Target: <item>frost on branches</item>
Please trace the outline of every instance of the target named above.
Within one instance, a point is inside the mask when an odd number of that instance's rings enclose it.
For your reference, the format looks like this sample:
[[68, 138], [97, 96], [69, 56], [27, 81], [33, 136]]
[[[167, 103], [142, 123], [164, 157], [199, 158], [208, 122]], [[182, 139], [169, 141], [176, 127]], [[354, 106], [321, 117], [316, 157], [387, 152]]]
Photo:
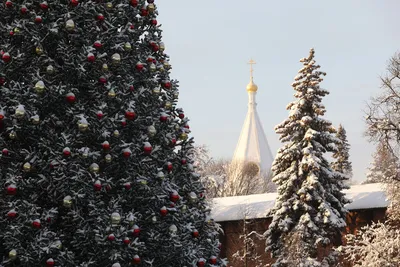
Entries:
[[392, 152], [387, 144], [381, 141], [377, 146], [376, 151], [373, 155], [373, 161], [368, 169], [367, 176], [367, 180], [363, 183], [385, 183], [393, 181], [397, 179], [398, 171], [398, 166], [397, 159]]
[[348, 143], [346, 131], [342, 125], [339, 125], [336, 135], [337, 141], [337, 149], [335, 153], [333, 155], [334, 160], [331, 164], [331, 168], [335, 171], [339, 172], [348, 176], [350, 180], [352, 176], [352, 165], [349, 159], [350, 155], [349, 156], [350, 144]]
[[204, 197], [204, 188], [190, 158], [193, 144], [186, 115], [177, 107], [178, 95], [178, 82], [170, 78], [171, 65], [162, 40], [162, 31], [157, 20], [158, 10], [154, 0], [88, 1], [69, 0], [39, 1], [22, 1], [6, 0], [0, 6], [0, 186], [0, 266], [8, 267], [57, 266], [69, 267], [186, 266], [220, 266], [224, 264], [219, 258], [218, 226], [209, 218], [209, 210]]
[[[280, 140], [285, 144], [279, 150], [272, 167], [274, 174], [273, 180], [278, 186], [278, 196], [271, 214], [273, 218], [267, 233], [267, 249], [277, 261], [273, 266], [280, 267], [289, 266], [328, 266], [331, 259], [330, 248], [334, 239], [340, 237], [341, 232], [345, 225], [345, 216], [347, 211], [344, 206], [348, 201], [342, 191], [346, 186], [347, 176], [332, 170], [329, 163], [323, 155], [327, 152], [336, 152], [337, 138], [333, 135], [335, 131], [331, 123], [323, 118], [325, 108], [321, 101], [328, 92], [320, 87], [319, 83], [323, 80], [324, 72], [319, 71], [320, 66], [315, 64], [313, 48], [311, 50], [309, 56], [300, 60], [303, 65], [295, 79], [292, 85], [295, 91], [296, 100], [290, 103], [287, 107], [289, 111], [289, 118], [274, 128], [276, 133], [280, 134]], [[317, 254], [320, 249], [326, 250], [323, 256]], [[296, 253], [300, 257], [292, 257]], [[302, 252], [296, 252], [300, 248]]]

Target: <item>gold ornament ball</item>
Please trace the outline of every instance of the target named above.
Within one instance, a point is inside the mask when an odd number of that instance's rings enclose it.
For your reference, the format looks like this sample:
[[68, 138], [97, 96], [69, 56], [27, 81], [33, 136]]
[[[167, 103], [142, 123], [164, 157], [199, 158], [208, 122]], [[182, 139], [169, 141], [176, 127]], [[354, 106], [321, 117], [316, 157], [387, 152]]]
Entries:
[[185, 133], [181, 133], [180, 137], [178, 137], [182, 140], [187, 140], [188, 139], [188, 135]]
[[112, 10], [113, 6], [112, 2], [107, 2], [106, 4], [106, 8], [110, 10], [111, 8]]
[[163, 64], [165, 69], [169, 69], [170, 67], [170, 65], [168, 61], [165, 61], [164, 64]]
[[62, 242], [60, 240], [56, 240], [53, 244], [52, 247], [54, 247], [58, 249], [61, 249], [62, 247]]
[[120, 54], [116, 53], [114, 54], [113, 54], [111, 58], [114, 65], [115, 64], [119, 64], [121, 62], [121, 58]]
[[113, 133], [114, 137], [119, 137], [120, 134], [118, 130], [115, 130]]
[[35, 84], [35, 88], [34, 86], [36, 92], [39, 94], [43, 93], [45, 90], [45, 85], [43, 81], [39, 81]]
[[20, 33], [20, 29], [17, 27], [15, 27], [13, 31], [15, 34], [16, 34]]
[[102, 66], [102, 69], [104, 72], [109, 70], [109, 69], [108, 65], [104, 63]]
[[167, 109], [171, 109], [172, 107], [172, 103], [168, 101], [165, 103], [165, 108]]
[[11, 139], [16, 139], [17, 137], [17, 135], [15, 131], [11, 131], [13, 132], [10, 132], [9, 137]]
[[35, 51], [37, 55], [39, 55], [43, 54], [43, 49], [42, 48], [38, 46], [39, 47], [36, 47]]
[[92, 163], [89, 168], [89, 170], [93, 173], [99, 173], [100, 169], [98, 164], [94, 163]]
[[159, 95], [161, 91], [160, 88], [156, 87], [155, 87], [152, 92], [154, 93], [152, 94]]
[[69, 20], [67, 20], [65, 27], [68, 31], [73, 31], [75, 28], [75, 24], [73, 20], [71, 19]]
[[159, 49], [162, 53], [165, 49], [165, 46], [163, 42], [162, 41], [159, 45]]
[[30, 172], [31, 171], [31, 167], [32, 167], [30, 163], [28, 162], [26, 162], [25, 164], [24, 162], [23, 169], [25, 172]]
[[146, 180], [142, 180], [139, 182], [143, 185], [147, 185], [147, 181]]
[[12, 249], [8, 254], [9, 259], [11, 260], [15, 260], [17, 257], [17, 251], [14, 249]]
[[130, 51], [132, 48], [131, 44], [128, 42], [127, 41], [124, 45], [124, 49], [127, 51]]
[[87, 131], [88, 127], [88, 124], [84, 122], [79, 122], [78, 125], [79, 130], [82, 132], [83, 132]]
[[108, 93], [108, 97], [111, 98], [115, 98], [116, 94], [114, 90], [112, 88]]
[[154, 12], [155, 9], [155, 5], [151, 3], [149, 5], [148, 3], [147, 10], [150, 12]]
[[66, 196], [63, 200], [63, 206], [67, 208], [71, 208], [72, 206], [72, 200], [71, 196]]
[[151, 69], [149, 70], [153, 72], [156, 71], [156, 65], [153, 63], [151, 63], [149, 68]]
[[110, 163], [112, 160], [112, 156], [109, 154], [108, 153], [105, 157], [105, 161], [108, 163]]
[[52, 65], [48, 65], [50, 66], [47, 66], [46, 70], [47, 74], [53, 74], [54, 72], [54, 67]]
[[176, 91], [172, 94], [175, 96], [173, 97], [177, 99], [179, 97], [179, 93], [180, 92]]
[[152, 137], [156, 135], [157, 131], [155, 127], [152, 125], [150, 125], [147, 130], [148, 134], [148, 135]]
[[89, 153], [85, 152], [83, 153], [82, 154], [83, 159], [84, 158], [88, 158], [88, 154]]
[[113, 227], [115, 227], [119, 225], [121, 221], [121, 217], [120, 214], [115, 212], [116, 213], [112, 213], [111, 218], [111, 223]]
[[163, 65], [162, 64], [158, 64], [160, 65], [157, 65], [157, 69], [162, 72], [165, 70]]
[[22, 109], [16, 109], [15, 114], [15, 115], [18, 119], [22, 119], [25, 115], [25, 111]]
[[31, 120], [32, 124], [37, 125], [40, 123], [40, 117], [38, 115], [34, 115], [36, 116], [31, 117]]

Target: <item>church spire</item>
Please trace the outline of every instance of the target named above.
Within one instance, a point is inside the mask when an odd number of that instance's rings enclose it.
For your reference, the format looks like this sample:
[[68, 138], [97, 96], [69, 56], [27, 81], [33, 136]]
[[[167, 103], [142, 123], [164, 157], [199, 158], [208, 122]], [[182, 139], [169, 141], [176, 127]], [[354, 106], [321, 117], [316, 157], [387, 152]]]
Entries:
[[246, 88], [249, 96], [248, 109], [247, 115], [241, 132], [233, 158], [233, 161], [252, 163], [257, 164], [261, 172], [266, 173], [270, 172], [273, 159], [263, 128], [256, 109], [256, 99], [255, 97], [257, 93], [258, 87], [253, 80], [253, 73], [254, 71], [253, 66], [256, 62], [251, 59], [248, 63], [250, 66], [250, 81]]

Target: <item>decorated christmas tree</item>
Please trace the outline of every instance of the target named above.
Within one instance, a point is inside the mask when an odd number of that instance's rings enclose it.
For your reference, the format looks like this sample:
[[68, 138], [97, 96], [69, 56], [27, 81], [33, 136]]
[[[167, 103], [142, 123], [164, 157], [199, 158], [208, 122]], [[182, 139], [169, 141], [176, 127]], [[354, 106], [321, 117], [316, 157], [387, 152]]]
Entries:
[[336, 145], [335, 130], [330, 122], [323, 118], [326, 111], [321, 99], [329, 92], [319, 86], [325, 73], [319, 70], [320, 66], [314, 61], [314, 50], [311, 49], [309, 56], [300, 60], [303, 65], [292, 84], [296, 100], [288, 104], [289, 118], [275, 127], [276, 133], [280, 134], [280, 140], [285, 144], [279, 150], [273, 164], [272, 170], [274, 174], [273, 180], [278, 186], [278, 194], [275, 205], [271, 212], [273, 219], [266, 234], [267, 238], [267, 250], [271, 252], [276, 261], [273, 266], [285, 267], [300, 266], [306, 267], [313, 266], [332, 266], [332, 257], [330, 249], [335, 239], [340, 238], [341, 231], [346, 225], [345, 220], [346, 210], [344, 206], [348, 201], [341, 190], [346, 188], [345, 182], [348, 177], [332, 170], [324, 155], [327, 152], [336, 152]]
[[178, 82], [169, 78], [171, 66], [162, 41], [162, 32], [156, 18], [158, 11], [152, 0], [84, 1], [74, 0], [32, 1], [6, 0], [0, 7], [0, 152], [0, 183], [2, 187], [0, 202], [0, 266], [121, 267], [134, 265], [147, 266], [220, 266], [217, 227], [208, 217], [209, 211], [204, 198], [204, 189], [192, 165], [190, 154], [193, 150], [193, 140], [189, 135], [188, 118], [176, 105], [178, 97]]

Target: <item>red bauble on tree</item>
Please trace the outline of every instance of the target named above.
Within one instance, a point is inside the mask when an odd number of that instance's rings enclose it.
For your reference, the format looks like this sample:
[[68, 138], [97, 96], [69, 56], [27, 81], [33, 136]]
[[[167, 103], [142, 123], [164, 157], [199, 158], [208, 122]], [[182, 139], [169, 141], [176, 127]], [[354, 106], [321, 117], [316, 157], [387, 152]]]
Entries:
[[209, 260], [209, 263], [215, 265], [217, 262], [217, 257], [215, 256], [211, 256]]
[[10, 219], [12, 219], [16, 217], [17, 216], [17, 212], [13, 209], [14, 210], [10, 210], [7, 214], [7, 217]]
[[143, 149], [144, 153], [144, 154], [148, 155], [151, 154], [152, 150], [152, 147], [150, 143], [149, 142], [145, 142], [144, 145]]
[[109, 236], [108, 234], [107, 240], [110, 241], [114, 241], [115, 239], [115, 235], [114, 234], [110, 234]]
[[41, 3], [40, 6], [41, 9], [47, 11], [49, 6], [48, 7], [48, 3], [45, 1]]
[[127, 237], [125, 237], [123, 241], [123, 242], [125, 245], [129, 245], [130, 243], [130, 239]]
[[176, 144], [176, 139], [174, 138], [172, 138], [170, 142], [170, 147], [174, 147]]
[[70, 94], [69, 92], [66, 96], [66, 99], [68, 103], [74, 103], [76, 99], [76, 98], [74, 94], [70, 92]]
[[110, 149], [110, 145], [108, 141], [104, 141], [102, 144], [102, 148], [105, 150], [109, 150]]
[[8, 8], [12, 8], [13, 6], [13, 5], [12, 1], [8, 0], [7, 0], [5, 4], [6, 7]]
[[43, 20], [41, 16], [36, 16], [34, 20], [36, 24], [37, 22], [38, 24], [43, 22]]
[[54, 260], [51, 258], [47, 260], [46, 263], [46, 267], [53, 267], [55, 264]]
[[5, 78], [4, 77], [0, 77], [0, 86], [4, 85], [5, 81]]
[[128, 148], [126, 148], [122, 151], [123, 157], [128, 158], [130, 157], [132, 153], [130, 149]]
[[197, 267], [204, 267], [206, 262], [206, 260], [202, 258], [200, 259], [199, 259], [197, 263]]
[[168, 115], [164, 112], [163, 112], [160, 117], [160, 121], [162, 122], [166, 122], [168, 119]]
[[32, 222], [32, 227], [36, 229], [37, 229], [41, 228], [41, 223], [39, 219], [37, 219]]
[[10, 195], [15, 195], [17, 191], [17, 189], [16, 185], [12, 184], [8, 186], [7, 187], [7, 194]]
[[184, 113], [179, 113], [179, 118], [182, 119], [185, 117]]
[[131, 187], [131, 183], [127, 182], [125, 184], [124, 182], [124, 187], [126, 190], [130, 190], [132, 186]]
[[138, 0], [131, 0], [130, 3], [133, 7], [137, 7], [138, 5]]
[[136, 70], [141, 71], [143, 70], [144, 66], [141, 62], [138, 62], [135, 67], [136, 67]]
[[140, 15], [143, 17], [148, 16], [149, 12], [145, 6], [144, 5], [141, 9]]
[[69, 157], [71, 155], [71, 151], [70, 148], [66, 147], [63, 149], [63, 154], [65, 157]]
[[105, 76], [101, 76], [99, 79], [99, 83], [102, 84], [106, 84], [107, 82], [107, 78]]
[[102, 187], [102, 185], [100, 181], [98, 179], [94, 184], [94, 190], [96, 191], [100, 191]]
[[175, 191], [171, 193], [170, 196], [170, 200], [175, 203], [180, 199], [180, 197], [178, 193], [178, 192]]
[[163, 81], [162, 84], [163, 88], [167, 89], [171, 89], [172, 86], [170, 81], [166, 80], [167, 81]]
[[167, 162], [167, 165], [166, 163], [165, 167], [168, 172], [171, 172], [173, 169], [173, 164], [171, 162]]
[[9, 153], [8, 149], [6, 148], [5, 147], [2, 151], [2, 155], [3, 155], [7, 156]]
[[76, 7], [77, 5], [78, 7], [79, 1], [77, 0], [71, 0], [70, 2], [72, 6]]
[[182, 165], [186, 165], [187, 163], [187, 161], [184, 157], [182, 160], [181, 158], [181, 163]]
[[194, 231], [193, 229], [192, 236], [195, 238], [199, 237], [199, 233], [198, 230], [195, 229]]
[[5, 52], [2, 56], [2, 60], [6, 63], [10, 62], [11, 60], [11, 55], [10, 54], [6, 52], [6, 54]]
[[141, 262], [141, 260], [139, 256], [137, 255], [136, 254], [133, 258], [132, 263], [136, 265], [140, 264]]
[[151, 22], [152, 25], [155, 26], [159, 23], [158, 22], [156, 19], [152, 19]]
[[96, 16], [96, 20], [100, 21], [100, 22], [104, 21], [105, 18], [103, 14], [99, 14]]
[[168, 211], [166, 207], [164, 205], [160, 210], [161, 217], [162, 216], [166, 216], [168, 213]]
[[132, 110], [127, 110], [125, 113], [125, 118], [129, 120], [134, 120], [136, 117], [136, 113]]
[[87, 61], [93, 63], [95, 60], [96, 59], [94, 54], [93, 53], [89, 53], [87, 56]]
[[94, 48], [98, 49], [102, 48], [102, 43], [100, 41], [96, 41], [93, 45]]
[[28, 13], [28, 9], [27, 8], [25, 5], [22, 5], [20, 11], [22, 15], [23, 13], [23, 15]]
[[102, 111], [98, 111], [96, 114], [96, 115], [98, 119], [102, 119], [104, 115]]
[[140, 232], [141, 231], [139, 226], [135, 225], [134, 224], [133, 229], [132, 235], [136, 237], [139, 236]]

